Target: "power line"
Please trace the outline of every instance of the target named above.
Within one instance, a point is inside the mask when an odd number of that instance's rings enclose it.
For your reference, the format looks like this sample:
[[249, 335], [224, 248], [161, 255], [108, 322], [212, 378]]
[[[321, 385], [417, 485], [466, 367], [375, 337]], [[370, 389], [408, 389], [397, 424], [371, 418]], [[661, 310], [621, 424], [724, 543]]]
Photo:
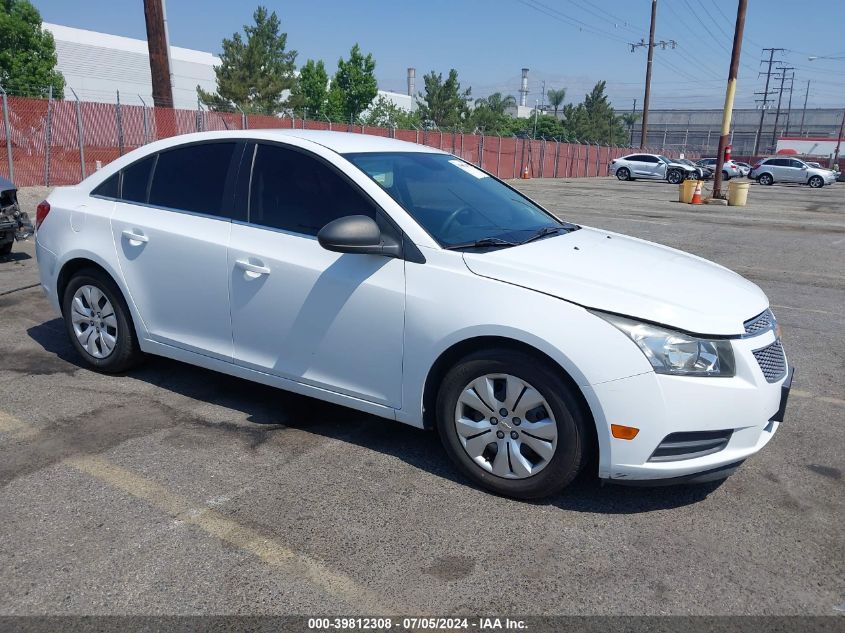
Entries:
[[[619, 20], [615, 20], [606, 13], [600, 9], [597, 11], [581, 5], [579, 0], [569, 0], [569, 2], [578, 8], [599, 18], [613, 24], [615, 28], [619, 28]], [[641, 34], [642, 30], [629, 27], [626, 22], [623, 21], [622, 28], [634, 34]]]
[[551, 7], [538, 0], [519, 0], [520, 3], [561, 22], [589, 32], [593, 34], [602, 36], [615, 41], [625, 43], [624, 39], [613, 34], [609, 33], [575, 18], [570, 17]]

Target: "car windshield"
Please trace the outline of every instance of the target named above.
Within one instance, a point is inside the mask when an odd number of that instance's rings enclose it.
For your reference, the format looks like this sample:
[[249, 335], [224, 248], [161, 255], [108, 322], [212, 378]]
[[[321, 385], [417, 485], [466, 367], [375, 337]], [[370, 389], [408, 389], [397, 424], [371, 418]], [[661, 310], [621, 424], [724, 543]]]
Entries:
[[658, 158], [665, 163], [669, 164], [669, 163], [673, 162], [668, 158], [664, 156], [660, 155], [659, 154]]
[[579, 228], [574, 225], [561, 222], [518, 192], [474, 166], [451, 155], [425, 152], [345, 153], [346, 158], [378, 184], [444, 247], [483, 246], [487, 247], [512, 246], [528, 240]]

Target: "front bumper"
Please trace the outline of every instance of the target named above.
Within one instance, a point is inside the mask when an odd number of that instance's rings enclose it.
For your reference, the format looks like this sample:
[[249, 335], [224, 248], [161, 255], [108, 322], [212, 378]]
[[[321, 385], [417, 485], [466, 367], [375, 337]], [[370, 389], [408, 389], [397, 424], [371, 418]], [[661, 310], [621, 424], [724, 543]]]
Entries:
[[[584, 390], [596, 418], [600, 448], [599, 477], [621, 483], [627, 482], [676, 483], [716, 479], [729, 475], [743, 461], [763, 448], [773, 437], [783, 420], [793, 370], [789, 367], [785, 376], [772, 383], [767, 381], [753, 353], [777, 340], [773, 331], [759, 336], [732, 340], [736, 362], [736, 376], [729, 378], [700, 378], [663, 375], [650, 372], [618, 380], [592, 385]], [[679, 455], [678, 459], [655, 458], [655, 451], [670, 434], [711, 434], [725, 431], [729, 438], [719, 450], [696, 456]], [[613, 439], [610, 429], [611, 423], [641, 429], [633, 440]]]

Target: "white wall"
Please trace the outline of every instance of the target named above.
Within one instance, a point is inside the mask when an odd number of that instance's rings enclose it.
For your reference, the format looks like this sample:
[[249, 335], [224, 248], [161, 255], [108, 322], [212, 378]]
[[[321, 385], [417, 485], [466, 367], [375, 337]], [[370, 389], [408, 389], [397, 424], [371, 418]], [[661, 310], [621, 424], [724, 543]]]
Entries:
[[[826, 157], [832, 156], [834, 154], [837, 142], [836, 138], [821, 138], [817, 137], [801, 138], [797, 137], [795, 138], [781, 138], [777, 140], [777, 150], [788, 148], [796, 150], [799, 155]], [[843, 139], [840, 153], [845, 149], [845, 139]]]
[[[114, 103], [116, 99], [116, 90], [120, 91], [121, 103], [140, 104], [142, 99], [152, 106], [151, 74], [146, 40], [141, 40], [52, 24], [44, 23], [44, 28], [52, 33], [56, 42], [58, 62], [57, 66], [66, 79], [65, 98], [72, 98], [71, 87], [82, 100]], [[200, 85], [205, 91], [216, 91], [216, 79], [213, 68], [220, 63], [220, 59], [210, 53], [171, 46], [171, 69], [173, 76], [173, 89], [174, 107], [195, 110], [197, 106], [196, 86]]]

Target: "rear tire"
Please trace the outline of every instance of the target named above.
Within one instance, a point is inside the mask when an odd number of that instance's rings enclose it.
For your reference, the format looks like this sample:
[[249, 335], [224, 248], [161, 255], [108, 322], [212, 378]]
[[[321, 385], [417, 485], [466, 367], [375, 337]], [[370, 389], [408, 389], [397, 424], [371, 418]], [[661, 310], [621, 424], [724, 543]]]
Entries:
[[120, 290], [112, 279], [104, 272], [94, 267], [78, 271], [70, 280], [65, 290], [62, 303], [62, 311], [67, 331], [72, 344], [85, 362], [92, 368], [105, 373], [117, 373], [125, 371], [138, 363], [143, 357], [129, 310]]
[[0, 245], [0, 257], [9, 255], [12, 251], [13, 245], [13, 241], [9, 241]]
[[824, 186], [824, 181], [822, 177], [817, 175], [811, 177], [808, 181], [808, 185], [812, 188], [820, 188]]
[[767, 173], [762, 173], [758, 178], [758, 183], [762, 185], [769, 186], [773, 184], [773, 179], [772, 175]]
[[616, 175], [617, 179], [621, 181], [626, 181], [631, 180], [630, 172], [626, 167], [622, 167], [617, 170]]
[[723, 180], [723, 181], [727, 181], [730, 180], [730, 176], [727, 171], [722, 170], [724, 171], [722, 172]]
[[[507, 349], [490, 349], [476, 352], [460, 360], [445, 376], [439, 390], [436, 405], [438, 431], [447, 454], [463, 473], [477, 484], [495, 493], [519, 499], [531, 499], [555, 494], [568, 485], [584, 467], [591, 445], [587, 419], [569, 385], [559, 377], [560, 368], [550, 366], [525, 353]], [[466, 404], [468, 399], [477, 403], [478, 409]], [[543, 445], [538, 442], [542, 427]], [[504, 409], [509, 402], [513, 410]]]

